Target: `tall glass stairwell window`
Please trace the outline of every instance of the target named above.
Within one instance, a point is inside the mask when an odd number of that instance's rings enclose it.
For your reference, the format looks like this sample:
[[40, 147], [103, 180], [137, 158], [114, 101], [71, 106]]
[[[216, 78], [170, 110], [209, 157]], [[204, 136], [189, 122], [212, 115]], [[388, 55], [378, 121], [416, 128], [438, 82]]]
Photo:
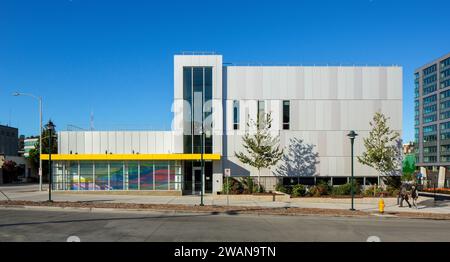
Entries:
[[185, 101], [186, 108], [184, 110], [184, 153], [201, 153], [202, 147], [202, 131], [205, 133], [203, 142], [204, 148], [204, 153], [212, 153], [212, 79], [212, 67], [183, 67], [183, 97]]

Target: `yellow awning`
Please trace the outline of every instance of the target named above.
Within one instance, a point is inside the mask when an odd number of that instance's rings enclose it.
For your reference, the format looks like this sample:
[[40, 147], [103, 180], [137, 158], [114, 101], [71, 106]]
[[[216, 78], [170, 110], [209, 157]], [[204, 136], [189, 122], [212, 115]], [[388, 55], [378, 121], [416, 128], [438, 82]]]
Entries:
[[[120, 160], [201, 160], [201, 154], [52, 154], [52, 160], [71, 161], [69, 160], [77, 161], [75, 160], [86, 161], [104, 161], [111, 160], [109, 161]], [[203, 156], [204, 160], [220, 160], [221, 156], [220, 154], [204, 154]], [[42, 160], [49, 160], [49, 155], [47, 154], [42, 154]]]

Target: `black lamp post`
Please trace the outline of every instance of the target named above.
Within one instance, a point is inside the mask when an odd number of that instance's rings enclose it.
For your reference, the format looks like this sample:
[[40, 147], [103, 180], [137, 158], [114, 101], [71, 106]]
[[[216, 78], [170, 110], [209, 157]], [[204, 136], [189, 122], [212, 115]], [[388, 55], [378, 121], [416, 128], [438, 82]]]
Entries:
[[202, 124], [201, 139], [201, 194], [201, 201], [200, 206], [204, 206], [203, 192], [204, 184], [204, 133], [203, 126]]
[[205, 91], [203, 87], [202, 94], [201, 106], [202, 108], [201, 113], [202, 113], [201, 132], [201, 187], [200, 192], [201, 190], [200, 196], [201, 194], [201, 201], [200, 206], [204, 206], [203, 192], [204, 184], [204, 176], [205, 178], [204, 169], [204, 95]]
[[349, 210], [353, 211], [355, 210], [354, 207], [354, 161], [354, 141], [357, 135], [358, 135], [355, 131], [351, 130], [347, 135], [350, 139], [351, 143], [351, 209]]
[[49, 197], [48, 201], [51, 202], [52, 202], [51, 196], [52, 184], [52, 164], [51, 160], [52, 148], [52, 139], [55, 128], [55, 126], [51, 120], [49, 120], [48, 124], [45, 126], [48, 131], [49, 151], [48, 149], [49, 158], [49, 162], [48, 166], [49, 170]]

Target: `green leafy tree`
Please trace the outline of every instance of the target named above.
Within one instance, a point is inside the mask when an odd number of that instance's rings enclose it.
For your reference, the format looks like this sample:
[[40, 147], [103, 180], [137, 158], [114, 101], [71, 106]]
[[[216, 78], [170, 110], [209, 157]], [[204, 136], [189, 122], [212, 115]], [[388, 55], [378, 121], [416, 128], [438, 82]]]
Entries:
[[272, 136], [270, 131], [272, 119], [270, 114], [265, 114], [261, 116], [258, 116], [256, 121], [250, 119], [247, 124], [248, 130], [243, 137], [243, 146], [246, 152], [235, 152], [235, 155], [242, 163], [250, 165], [258, 170], [258, 191], [261, 191], [260, 177], [261, 169], [265, 168], [269, 168], [275, 165], [280, 160], [283, 155], [283, 149], [280, 148], [279, 143], [279, 136]]
[[370, 122], [371, 130], [368, 137], [363, 139], [366, 151], [362, 155], [357, 157], [358, 161], [363, 164], [371, 167], [378, 171], [383, 176], [392, 176], [399, 175], [401, 168], [401, 161], [402, 157], [401, 146], [401, 141], [399, 138], [399, 133], [389, 128], [388, 123], [389, 118], [377, 111], [374, 116], [372, 121]]
[[[29, 154], [29, 158], [31, 162], [36, 169], [38, 169], [40, 156], [39, 151], [40, 144], [38, 140], [35, 144], [34, 148], [30, 150]], [[49, 132], [46, 128], [42, 132], [42, 145], [43, 143], [42, 152], [43, 154], [47, 154], [50, 152], [49, 147]], [[42, 165], [43, 180], [47, 180], [49, 178], [47, 177], [48, 171], [48, 161], [44, 161], [43, 160]], [[52, 151], [51, 149], [52, 154], [56, 154], [57, 152], [57, 138], [56, 134], [53, 134], [52, 143]]]
[[415, 169], [415, 155], [413, 154], [409, 154], [404, 157], [402, 169], [402, 179], [406, 181], [410, 181], [414, 180], [413, 173], [414, 175]]

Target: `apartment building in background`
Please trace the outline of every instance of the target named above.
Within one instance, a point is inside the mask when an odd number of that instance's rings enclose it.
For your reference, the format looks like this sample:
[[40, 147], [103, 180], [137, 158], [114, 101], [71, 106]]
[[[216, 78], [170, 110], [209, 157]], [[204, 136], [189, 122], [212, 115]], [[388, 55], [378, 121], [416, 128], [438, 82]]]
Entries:
[[416, 154], [416, 165], [420, 167], [420, 172], [427, 179], [429, 186], [446, 187], [450, 187], [450, 86], [450, 53], [422, 66], [417, 69], [414, 74], [415, 88], [415, 143], [417, 147]]

